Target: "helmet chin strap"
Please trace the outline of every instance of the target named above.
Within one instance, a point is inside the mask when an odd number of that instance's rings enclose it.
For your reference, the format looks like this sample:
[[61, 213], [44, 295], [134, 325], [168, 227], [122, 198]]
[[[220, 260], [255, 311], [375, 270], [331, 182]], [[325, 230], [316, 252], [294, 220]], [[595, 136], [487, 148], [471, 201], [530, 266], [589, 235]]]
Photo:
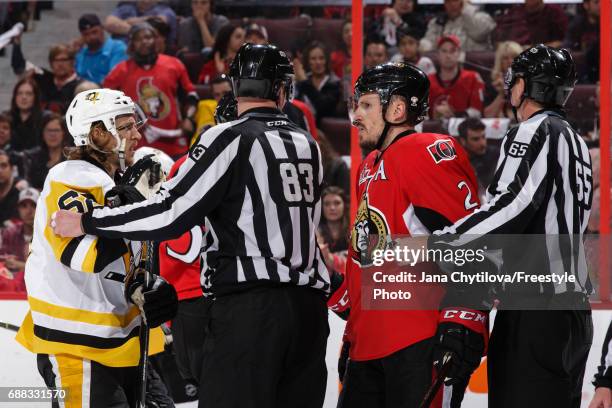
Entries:
[[126, 139], [113, 135], [113, 136], [117, 142], [117, 146], [109, 151], [104, 150], [98, 147], [89, 136], [89, 145], [95, 150], [101, 153], [106, 154], [117, 153], [119, 163], [119, 167], [122, 172], [127, 168], [126, 163], [126, 157], [125, 153], [126, 145]]
[[119, 166], [121, 172], [124, 172], [127, 167], [126, 168], [126, 163], [125, 159], [126, 159], [125, 153], [126, 143], [126, 138], [122, 138], [119, 144], [119, 146], [117, 152], [118, 152]]
[[512, 105], [512, 109], [514, 117], [517, 122], [519, 122], [518, 115], [518, 109], [520, 109], [527, 97], [525, 93], [524, 92], [521, 96], [520, 102], [518, 106], [516, 106]]
[[383, 129], [376, 145], [376, 150], [381, 150], [386, 139], [389, 131], [391, 127], [396, 126], [401, 126], [406, 124], [409, 122], [409, 118], [403, 121], [395, 123], [387, 121], [386, 117], [387, 105], [383, 109], [382, 115], [385, 125]]

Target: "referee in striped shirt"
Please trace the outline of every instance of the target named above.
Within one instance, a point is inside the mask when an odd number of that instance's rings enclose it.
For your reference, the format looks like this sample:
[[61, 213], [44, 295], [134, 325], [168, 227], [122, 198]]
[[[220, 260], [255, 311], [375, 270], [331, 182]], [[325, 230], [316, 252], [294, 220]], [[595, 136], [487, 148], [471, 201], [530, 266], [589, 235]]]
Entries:
[[[519, 126], [509, 130], [503, 142], [494, 179], [487, 191], [487, 202], [472, 214], [429, 237], [428, 248], [450, 249], [463, 247], [478, 237], [491, 234], [533, 234], [528, 237], [522, 236], [504, 249], [502, 270], [509, 274], [511, 270], [547, 275], [564, 271], [575, 276], [575, 283], [534, 285], [525, 292], [525, 285], [502, 288], [497, 296], [503, 309], [497, 312], [488, 352], [489, 406], [497, 408], [536, 407], [576, 408], [580, 406], [582, 385], [587, 358], [592, 340], [592, 318], [587, 296], [593, 291], [588, 276], [582, 240], [588, 222], [592, 200], [592, 173], [590, 156], [586, 144], [565, 119], [563, 108], [574, 87], [576, 75], [573, 59], [567, 50], [538, 45], [526, 50], [514, 59], [506, 79], [506, 85]], [[461, 347], [451, 351], [461, 360]], [[549, 308], [573, 310], [532, 310]]]
[[253, 407], [322, 407], [327, 377], [325, 355], [328, 333], [326, 298], [330, 290], [330, 278], [316, 244], [315, 234], [321, 214], [320, 195], [323, 177], [319, 147], [311, 136], [291, 123], [281, 110], [291, 90], [293, 67], [285, 54], [274, 46], [244, 44], [229, 69], [238, 103], [238, 119], [209, 129], [191, 149], [188, 158], [172, 180], [165, 183], [159, 193], [147, 201], [122, 207], [97, 209], [82, 216], [67, 212], [56, 213], [55, 230], [59, 235], [77, 236], [84, 233], [107, 237], [161, 241], [178, 237], [195, 225], [205, 224], [207, 231], [205, 251], [207, 269], [203, 271], [201, 280], [205, 292], [215, 297], [210, 314], [209, 333], [204, 344], [204, 358], [200, 384], [200, 405], [208, 408]]

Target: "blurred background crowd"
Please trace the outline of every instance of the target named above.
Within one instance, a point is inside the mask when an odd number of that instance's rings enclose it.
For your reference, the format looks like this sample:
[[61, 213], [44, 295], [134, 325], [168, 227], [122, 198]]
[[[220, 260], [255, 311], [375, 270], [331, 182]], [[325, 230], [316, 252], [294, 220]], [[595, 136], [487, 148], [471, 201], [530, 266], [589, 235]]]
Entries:
[[[134, 99], [149, 118], [142, 143], [162, 150], [175, 159], [183, 155], [200, 131], [214, 124], [213, 113], [219, 99], [232, 88], [226, 75], [232, 59], [243, 42], [275, 44], [291, 56], [295, 70], [294, 99], [284, 109], [289, 118], [314, 135], [320, 145], [324, 162], [326, 187], [322, 199], [323, 216], [318, 238], [327, 263], [342, 271], [347, 249], [350, 127], [346, 103], [351, 91], [351, 56], [352, 26], [349, 6], [293, 6], [289, 0], [278, 6], [259, 6], [250, 1], [178, 0], [114, 1], [112, 11], [105, 15], [90, 11], [86, 2], [72, 2], [80, 14], [71, 22], [80, 34], [66, 43], [53, 44], [48, 50], [47, 63], [38, 66], [27, 59], [30, 51], [23, 40], [45, 24], [45, 13], [58, 5], [50, 1], [0, 2], [0, 31], [12, 34], [0, 57], [8, 60], [17, 81], [9, 104], [0, 107], [0, 291], [24, 291], [23, 268], [28, 252], [36, 203], [49, 168], [65, 159], [62, 150], [72, 142], [62, 118], [75, 93], [103, 86], [121, 90]], [[470, 155], [483, 194], [493, 175], [503, 134], [516, 122], [504, 94], [503, 77], [513, 58], [530, 45], [540, 43], [570, 49], [578, 67], [578, 83], [566, 107], [569, 121], [589, 143], [594, 161], [593, 185], [598, 186], [598, 157], [599, 0], [586, 0], [582, 3], [558, 5], [531, 0], [518, 4], [476, 6], [465, 0], [444, 0], [442, 5], [420, 4], [413, 0], [393, 0], [385, 4], [367, 6], [364, 11], [364, 69], [388, 61], [403, 61], [416, 65], [429, 75], [431, 86], [429, 119], [422, 124], [422, 131], [447, 133], [457, 138]], [[588, 231], [598, 232], [598, 210], [594, 209]], [[17, 23], [23, 23], [26, 30], [15, 29]], [[598, 203], [598, 188], [593, 203]]]

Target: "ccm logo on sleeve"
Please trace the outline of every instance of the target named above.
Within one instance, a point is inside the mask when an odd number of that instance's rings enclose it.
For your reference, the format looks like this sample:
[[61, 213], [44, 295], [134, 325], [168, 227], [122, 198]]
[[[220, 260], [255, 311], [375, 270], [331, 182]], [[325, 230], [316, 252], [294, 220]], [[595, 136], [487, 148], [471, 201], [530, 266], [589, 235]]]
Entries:
[[456, 151], [452, 141], [447, 139], [442, 139], [435, 142], [427, 147], [428, 150], [437, 165], [439, 163], [442, 161], [446, 161], [453, 160], [456, 156]]
[[206, 147], [203, 146], [198, 144], [199, 145], [194, 146], [190, 151], [190, 157], [195, 161], [197, 161], [202, 157], [206, 150]]
[[486, 323], [486, 315], [482, 313], [478, 313], [464, 310], [454, 310], [445, 310], [444, 312], [443, 319], [456, 319], [473, 321], [477, 322]]

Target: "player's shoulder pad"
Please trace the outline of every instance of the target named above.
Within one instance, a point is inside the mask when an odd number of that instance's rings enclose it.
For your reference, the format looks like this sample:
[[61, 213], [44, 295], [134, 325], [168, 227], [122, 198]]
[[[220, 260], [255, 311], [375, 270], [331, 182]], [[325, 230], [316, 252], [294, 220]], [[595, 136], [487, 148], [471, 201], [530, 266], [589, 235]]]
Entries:
[[92, 188], [101, 187], [105, 192], [115, 185], [113, 179], [101, 168], [87, 161], [81, 160], [68, 160], [58, 164], [50, 169], [48, 175], [48, 179], [65, 185], [76, 186], [86, 188], [90, 187]]

